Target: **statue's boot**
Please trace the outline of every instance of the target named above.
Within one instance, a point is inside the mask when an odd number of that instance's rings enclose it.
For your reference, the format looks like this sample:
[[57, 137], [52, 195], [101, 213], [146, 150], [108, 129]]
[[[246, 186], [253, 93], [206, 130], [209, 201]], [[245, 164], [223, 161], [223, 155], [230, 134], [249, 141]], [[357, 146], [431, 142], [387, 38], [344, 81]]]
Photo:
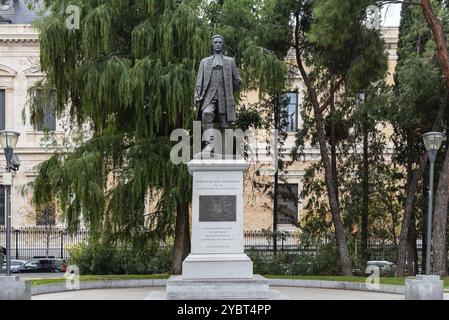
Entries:
[[215, 147], [214, 142], [214, 135], [213, 130], [208, 130], [214, 128], [213, 124], [205, 124], [203, 127], [204, 133], [208, 135], [205, 138], [206, 145], [202, 152], [203, 156], [203, 158], [209, 158], [213, 157], [214, 147]]

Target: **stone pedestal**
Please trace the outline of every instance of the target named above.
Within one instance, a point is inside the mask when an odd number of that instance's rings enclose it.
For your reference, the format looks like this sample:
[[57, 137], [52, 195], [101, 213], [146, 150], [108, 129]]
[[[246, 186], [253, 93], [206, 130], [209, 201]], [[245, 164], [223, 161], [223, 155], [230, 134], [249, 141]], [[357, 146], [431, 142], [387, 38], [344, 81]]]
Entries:
[[269, 285], [267, 279], [255, 274], [251, 279], [205, 279], [198, 279], [192, 280], [186, 279], [182, 276], [171, 276], [167, 283], [167, 299], [172, 300], [188, 300], [233, 299], [239, 299], [243, 300], [248, 299], [266, 300], [273, 296], [269, 289]]
[[188, 168], [193, 177], [192, 218], [192, 230], [191, 253], [183, 262], [183, 272], [181, 276], [172, 276], [167, 282], [167, 299], [268, 299], [270, 295], [268, 282], [265, 278], [253, 275], [253, 263], [244, 252], [243, 225], [243, 172], [249, 165], [243, 160], [209, 160], [194, 160], [188, 163]]
[[31, 300], [31, 281], [26, 281], [20, 280], [19, 276], [0, 276], [0, 300]]
[[439, 276], [433, 275], [417, 275], [416, 278], [407, 278], [405, 284], [405, 300], [443, 300], [444, 294], [443, 290], [444, 286], [443, 280], [441, 280]]

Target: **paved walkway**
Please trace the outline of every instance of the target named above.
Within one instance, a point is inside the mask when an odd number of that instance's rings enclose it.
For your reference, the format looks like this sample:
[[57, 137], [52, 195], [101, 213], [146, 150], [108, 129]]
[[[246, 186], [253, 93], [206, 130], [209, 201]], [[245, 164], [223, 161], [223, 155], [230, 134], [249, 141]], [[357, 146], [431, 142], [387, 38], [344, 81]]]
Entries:
[[[107, 289], [83, 290], [34, 296], [33, 295], [32, 300], [143, 300], [148, 297], [150, 293], [155, 292], [161, 294], [165, 291], [165, 287], [150, 287], [148, 288]], [[271, 288], [277, 290], [295, 300], [403, 300], [405, 296], [401, 295], [382, 293], [378, 293], [359, 291], [329, 289], [290, 287], [273, 287]], [[449, 299], [448, 295], [445, 299]]]

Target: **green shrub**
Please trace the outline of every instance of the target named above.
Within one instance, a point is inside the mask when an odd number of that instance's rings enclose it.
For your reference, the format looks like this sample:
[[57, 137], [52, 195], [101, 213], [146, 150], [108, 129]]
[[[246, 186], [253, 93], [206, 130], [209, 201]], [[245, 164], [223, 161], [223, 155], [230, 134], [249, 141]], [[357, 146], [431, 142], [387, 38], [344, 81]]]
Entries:
[[131, 249], [124, 246], [119, 246], [92, 242], [89, 244], [80, 244], [72, 246], [68, 248], [68, 260], [69, 264], [78, 266], [81, 274], [105, 275], [114, 274], [155, 274], [166, 273], [169, 271], [171, 254], [171, 247], [167, 246], [163, 247], [152, 244], [140, 249]]
[[285, 275], [337, 275], [340, 271], [340, 267], [338, 258], [338, 254], [333, 244], [329, 243], [321, 246], [315, 253], [308, 253], [307, 251], [293, 254], [280, 251], [275, 255], [271, 252], [263, 252], [255, 250], [248, 250], [247, 252], [248, 256], [252, 259], [254, 267], [254, 272], [260, 274]]

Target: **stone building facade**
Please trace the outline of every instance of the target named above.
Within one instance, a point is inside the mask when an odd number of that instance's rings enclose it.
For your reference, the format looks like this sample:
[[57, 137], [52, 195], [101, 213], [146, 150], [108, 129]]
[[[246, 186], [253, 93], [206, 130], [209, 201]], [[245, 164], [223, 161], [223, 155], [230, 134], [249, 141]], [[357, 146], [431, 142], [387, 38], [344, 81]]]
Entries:
[[[273, 200], [265, 194], [258, 193], [250, 184], [254, 179], [254, 173], [250, 171], [246, 176], [247, 182], [245, 186], [244, 230], [253, 230], [272, 229], [273, 225]], [[298, 203], [293, 203], [291, 199], [284, 200], [283, 205], [288, 207], [287, 211], [292, 211], [296, 212], [295, 220], [299, 221], [304, 213], [303, 208], [304, 199], [299, 197], [303, 188], [303, 178], [305, 173], [305, 169], [312, 163], [320, 160], [320, 154], [319, 149], [310, 147], [306, 144], [304, 151], [305, 155], [302, 161], [295, 161], [287, 169], [285, 173], [280, 174], [283, 178], [284, 187], [298, 196]], [[386, 77], [386, 82], [391, 85], [394, 83], [394, 74], [397, 62], [398, 27], [384, 27], [381, 31], [386, 43], [386, 49], [388, 57], [388, 69]], [[306, 88], [300, 76], [299, 75], [293, 79], [292, 88], [295, 92], [291, 92], [291, 104], [289, 107], [289, 114], [295, 113], [292, 118], [294, 123], [293, 128], [299, 128], [303, 125], [300, 115], [301, 102], [304, 98]], [[264, 165], [272, 166], [273, 162], [272, 158], [264, 157], [266, 145], [261, 141], [257, 148], [257, 152], [260, 156], [252, 167], [255, 171], [258, 165]], [[289, 132], [284, 145], [284, 155], [290, 154], [295, 142], [295, 132]], [[278, 229], [293, 231], [297, 229], [294, 224], [278, 220]], [[248, 100], [253, 102], [257, 100], [257, 93], [248, 93]], [[387, 136], [392, 133], [392, 128], [386, 125], [383, 129]], [[272, 175], [267, 175], [264, 180], [268, 182], [273, 180]], [[391, 153], [394, 145], [390, 144], [387, 148], [387, 152]], [[287, 155], [284, 160], [289, 160]]]
[[[16, 3], [14, 14], [2, 16], [0, 7], [0, 56], [0, 129], [11, 129], [20, 132], [21, 136], [14, 152], [19, 158], [21, 163], [20, 170], [15, 173], [12, 199], [13, 227], [27, 227], [39, 225], [39, 220], [31, 208], [29, 201], [31, 195], [24, 192], [26, 185], [36, 177], [36, 165], [47, 159], [56, 150], [51, 146], [46, 146], [42, 140], [44, 133], [33, 127], [30, 123], [30, 112], [27, 104], [28, 96], [28, 89], [37, 81], [43, 79], [44, 75], [39, 70], [39, 49], [38, 32], [30, 25], [33, 15], [21, 0]], [[273, 160], [265, 155], [266, 145], [262, 142], [257, 147], [259, 156], [252, 160], [251, 168], [246, 175], [245, 191], [244, 230], [252, 230], [271, 229], [273, 224], [272, 201], [266, 194], [261, 194], [251, 186], [256, 169], [260, 166], [268, 166]], [[305, 160], [294, 162], [289, 168], [284, 177], [289, 189], [300, 195], [302, 188], [302, 182], [305, 170], [309, 164], [320, 159], [319, 150], [305, 146]], [[293, 120], [291, 129], [285, 142], [285, 153], [289, 154], [294, 144], [294, 130], [302, 125], [299, 108], [304, 95], [305, 87], [299, 76], [293, 80], [293, 87], [296, 92], [291, 94], [291, 102], [289, 109]], [[387, 44], [389, 73], [387, 79], [388, 83], [393, 83], [393, 76], [397, 58], [396, 53], [398, 38], [398, 27], [381, 29]], [[64, 133], [62, 120], [54, 117], [50, 108], [46, 118], [50, 124], [53, 133], [58, 137], [62, 137]], [[288, 207], [297, 212], [297, 218], [300, 219], [302, 212], [302, 199], [297, 204], [285, 203]], [[4, 156], [0, 154], [0, 191], [4, 169]], [[295, 230], [294, 225], [285, 221], [279, 225], [280, 229]], [[0, 193], [0, 217], [4, 212], [3, 199]], [[250, 100], [256, 100], [256, 94], [247, 93]], [[261, 179], [270, 182], [272, 176], [266, 175]], [[62, 225], [56, 218], [56, 225]], [[0, 227], [5, 219], [0, 219]], [[384, 130], [391, 131], [390, 127]]]
[[[42, 140], [44, 133], [41, 129], [33, 127], [30, 122], [30, 111], [27, 102], [29, 98], [28, 89], [44, 77], [39, 68], [39, 48], [38, 33], [30, 24], [35, 15], [28, 10], [23, 1], [14, 2], [14, 9], [12, 13], [6, 14], [0, 9], [0, 130], [8, 129], [20, 132], [20, 136], [14, 154], [20, 159], [20, 169], [14, 173], [11, 199], [12, 219], [13, 227], [29, 227], [43, 224], [39, 216], [35, 214], [30, 205], [30, 190], [25, 186], [36, 177], [36, 165], [45, 160], [54, 152], [54, 148], [45, 145]], [[4, 225], [4, 193], [1, 185], [5, 168], [5, 161], [3, 150], [0, 150], [0, 217], [0, 226]], [[62, 124], [54, 116], [54, 112], [49, 108], [48, 113], [44, 114], [49, 129], [56, 135], [63, 136]]]

